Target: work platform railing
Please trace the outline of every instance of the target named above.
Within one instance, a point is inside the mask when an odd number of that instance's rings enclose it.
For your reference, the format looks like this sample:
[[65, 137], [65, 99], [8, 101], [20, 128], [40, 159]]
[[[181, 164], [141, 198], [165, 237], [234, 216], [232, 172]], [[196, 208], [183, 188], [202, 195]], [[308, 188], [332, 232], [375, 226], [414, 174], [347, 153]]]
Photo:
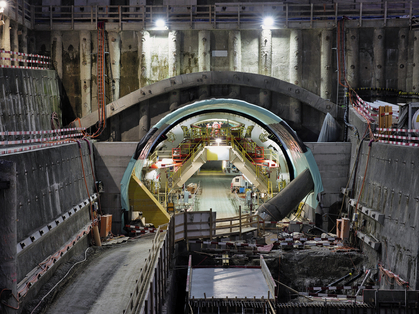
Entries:
[[[27, 1], [15, 0], [10, 2], [5, 10], [5, 15], [16, 21], [36, 30], [53, 29], [54, 24], [62, 24], [59, 30], [74, 29], [76, 24], [90, 24], [95, 30], [98, 22], [115, 23], [119, 25], [119, 29], [123, 29], [126, 24], [137, 24], [134, 29], [155, 29], [157, 19], [164, 19], [168, 28], [175, 25], [177, 29], [200, 29], [227, 28], [231, 25], [241, 28], [260, 28], [264, 17], [267, 13], [275, 19], [275, 27], [292, 27], [294, 23], [312, 26], [319, 21], [325, 21], [336, 25], [338, 21], [344, 17], [357, 20], [360, 27], [366, 20], [382, 20], [384, 27], [390, 19], [406, 19], [411, 27], [416, 26], [419, 14], [419, 6], [418, 1], [399, 1], [365, 2], [335, 1], [335, 3], [291, 3], [275, 2], [253, 3], [218, 3], [211, 5], [96, 5], [73, 5], [65, 6], [43, 5], [30, 5]], [[79, 25], [76, 29], [80, 29]]]
[[[153, 240], [149, 255], [146, 260], [144, 268], [142, 268], [139, 276], [136, 280], [136, 283], [133, 292], [132, 291], [127, 307], [121, 312], [125, 314], [144, 313], [161, 313], [168, 280], [170, 263], [174, 247], [174, 220], [171, 220], [168, 225], [159, 227]], [[162, 232], [162, 227], [167, 227], [166, 231]]]

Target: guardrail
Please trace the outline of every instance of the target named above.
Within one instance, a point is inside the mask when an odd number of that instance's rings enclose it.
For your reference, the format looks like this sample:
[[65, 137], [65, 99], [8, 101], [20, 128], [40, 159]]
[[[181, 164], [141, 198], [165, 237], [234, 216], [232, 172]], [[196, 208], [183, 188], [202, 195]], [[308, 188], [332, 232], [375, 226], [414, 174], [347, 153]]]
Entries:
[[[19, 52], [11, 51], [0, 50], [0, 52], [3, 56], [0, 57], [0, 68], [10, 68], [33, 69], [49, 69], [51, 66], [51, 61], [50, 63], [51, 58], [47, 56], [35, 54], [31, 54]], [[9, 56], [14, 55], [29, 58], [31, 59], [14, 58]], [[14, 65], [11, 65], [11, 62], [14, 62]], [[31, 66], [27, 66], [26, 64], [31, 64]]]
[[[276, 227], [277, 222], [265, 221], [257, 214], [250, 213], [242, 214], [241, 206], [239, 208], [239, 215], [226, 218], [216, 218], [216, 212], [210, 211], [189, 212], [185, 212], [177, 214], [171, 219], [175, 221], [174, 227], [175, 229], [175, 242], [186, 240], [187, 241], [194, 239], [206, 238], [210, 239], [220, 236], [226, 236], [234, 234], [240, 235], [245, 232], [257, 230], [258, 236], [269, 230], [278, 230], [277, 225]], [[188, 217], [185, 219], [185, 214]]]
[[255, 174], [259, 181], [267, 187], [269, 179], [268, 178], [262, 171], [262, 167], [256, 164], [248, 153], [245, 148], [243, 148], [237, 140], [232, 137], [231, 140], [231, 145], [232, 149], [237, 151], [241, 156], [242, 159], [246, 166], [252, 170]]
[[293, 23], [307, 23], [312, 27], [315, 22], [322, 21], [331, 22], [335, 24], [344, 17], [358, 20], [358, 26], [362, 26], [364, 20], [383, 20], [385, 26], [390, 19], [406, 19], [411, 27], [416, 22], [419, 12], [419, 6], [418, 1], [351, 2], [347, 1], [335, 1], [335, 3], [279, 3], [275, 2], [255, 3], [231, 3], [208, 5], [93, 5], [76, 6], [31, 5], [25, 1], [14, 0], [10, 2], [9, 7], [5, 10], [5, 14], [18, 22], [31, 25], [33, 29], [45, 29], [45, 25], [52, 30], [54, 24], [67, 24], [69, 29], [74, 29], [74, 25], [79, 23], [90, 24], [96, 28], [98, 21], [105, 22], [118, 23], [121, 30], [124, 23], [137, 23], [137, 29], [154, 29], [157, 19], [164, 19], [167, 27], [184, 25], [186, 30], [198, 25], [200, 29], [224, 28], [229, 25], [244, 26], [255, 28], [260, 28], [264, 16], [269, 13], [275, 20], [275, 24], [279, 27], [288, 27]]
[[203, 142], [201, 141], [191, 149], [190, 148], [188, 155], [182, 160], [184, 160], [182, 164], [178, 167], [175, 170], [170, 176], [169, 179], [169, 188], [173, 188], [175, 187], [177, 182], [182, 175], [182, 170], [183, 172], [190, 167], [195, 160], [194, 160], [198, 153], [199, 153], [205, 148]]
[[174, 246], [174, 221], [172, 218], [167, 226], [167, 231], [164, 233], [159, 231], [163, 226], [159, 227], [153, 240], [149, 255], [146, 260], [145, 265], [136, 281], [136, 285], [131, 295], [127, 306], [123, 311], [124, 314], [144, 313], [161, 313], [162, 311], [163, 299], [166, 292], [168, 275], [169, 275], [169, 266]]
[[[68, 128], [52, 130], [32, 131], [4, 131], [0, 132], [0, 139], [5, 139], [0, 141], [0, 145], [2, 149], [0, 149], [0, 155], [32, 150], [47, 147], [58, 145], [71, 142], [83, 137], [85, 128], [77, 127], [79, 128]], [[48, 137], [43, 137], [44, 135], [48, 135], [52, 135]], [[26, 145], [22, 146], [16, 147], [15, 145]], [[29, 137], [26, 139], [22, 138], [25, 136]], [[38, 143], [34, 145], [27, 145], [24, 144], [33, 144]]]

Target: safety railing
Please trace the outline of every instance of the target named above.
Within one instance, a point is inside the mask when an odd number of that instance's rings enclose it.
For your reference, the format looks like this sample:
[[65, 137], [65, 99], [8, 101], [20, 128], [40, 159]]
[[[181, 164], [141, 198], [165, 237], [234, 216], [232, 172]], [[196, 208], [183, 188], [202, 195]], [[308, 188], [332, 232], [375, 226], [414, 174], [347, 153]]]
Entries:
[[[374, 137], [378, 138], [378, 142], [396, 145], [405, 146], [415, 147], [419, 147], [419, 137], [413, 135], [419, 134], [419, 129], [408, 129], [386, 128], [378, 128], [375, 130], [381, 133], [374, 133]], [[396, 135], [400, 133], [407, 133], [408, 136]]]
[[163, 226], [159, 227], [153, 240], [149, 255], [146, 260], [144, 268], [142, 268], [139, 276], [136, 281], [136, 284], [131, 294], [128, 304], [122, 313], [126, 314], [137, 313], [162, 313], [163, 298], [166, 292], [168, 280], [170, 262], [174, 247], [174, 222], [172, 219], [167, 226], [167, 231], [163, 233], [159, 231]]
[[[51, 66], [50, 57], [42, 55], [25, 53], [12, 51], [0, 50], [0, 68], [10, 68], [33, 69], [49, 69]], [[17, 57], [11, 57], [15, 55]]]
[[262, 183], [267, 187], [268, 185], [268, 181], [269, 181], [267, 177], [263, 172], [261, 167], [255, 164], [252, 158], [247, 152], [240, 144], [239, 142], [232, 137], [231, 142], [232, 149], [236, 151], [241, 157], [243, 161], [247, 165], [245, 166], [251, 169], [260, 181]]
[[182, 164], [178, 167], [176, 167], [175, 171], [170, 175], [169, 180], [169, 188], [170, 188], [174, 187], [178, 179], [182, 176], [182, 172], [189, 168], [193, 162], [198, 153], [199, 153], [204, 149], [204, 145], [203, 142], [200, 142], [196, 145], [191, 149], [190, 148], [188, 155], [182, 160], [184, 160]]
[[85, 23], [97, 25], [97, 21], [118, 23], [120, 27], [125, 23], [138, 23], [140, 29], [155, 29], [157, 19], [164, 19], [167, 27], [184, 25], [188, 28], [196, 24], [210, 28], [222, 28], [231, 25], [257, 28], [261, 27], [263, 17], [267, 14], [273, 17], [278, 27], [287, 27], [294, 23], [308, 23], [312, 27], [314, 22], [323, 21], [336, 23], [344, 17], [357, 20], [360, 27], [367, 20], [383, 20], [385, 26], [389, 19], [406, 19], [411, 26], [419, 15], [419, 6], [417, 1], [352, 2], [346, 1], [336, 1], [332, 3], [279, 3], [275, 2], [255, 3], [228, 3], [209, 5], [95, 5], [76, 6], [30, 5], [27, 1], [13, 0], [8, 3], [5, 14], [19, 23], [31, 25], [33, 29], [48, 27], [52, 29], [54, 24], [67, 24], [69, 29], [74, 29], [74, 24]]
[[70, 128], [50, 130], [34, 131], [4, 131], [0, 132], [0, 155], [14, 153], [48, 147], [68, 143], [84, 136], [83, 132], [86, 128], [77, 127], [79, 128]]
[[[242, 233], [256, 230], [259, 235], [261, 235], [268, 231], [274, 230], [278, 231], [277, 222], [267, 221], [263, 220], [258, 214], [252, 213], [244, 213], [239, 205], [238, 215], [224, 218], [211, 219], [207, 217], [213, 217], [214, 212], [210, 208], [210, 211], [186, 212], [176, 214], [175, 225], [175, 241], [198, 239], [199, 238], [206, 238], [210, 239], [220, 236], [226, 236], [234, 234], [242, 235]], [[195, 221], [194, 215], [205, 217], [203, 221]], [[185, 219], [184, 215], [188, 215], [188, 219]]]

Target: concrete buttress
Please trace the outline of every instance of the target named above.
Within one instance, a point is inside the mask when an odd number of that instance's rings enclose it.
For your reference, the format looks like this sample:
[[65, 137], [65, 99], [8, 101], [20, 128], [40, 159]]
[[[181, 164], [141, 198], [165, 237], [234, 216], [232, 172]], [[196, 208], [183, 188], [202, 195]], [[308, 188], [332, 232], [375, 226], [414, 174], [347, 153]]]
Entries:
[[119, 32], [109, 32], [108, 36], [109, 40], [109, 48], [112, 71], [112, 101], [116, 101], [119, 97], [120, 85], [120, 67], [121, 45], [121, 40]]
[[179, 32], [177, 31], [170, 31], [168, 34], [168, 40], [169, 54], [168, 59], [169, 73], [169, 77], [173, 77], [179, 75], [180, 73], [180, 64], [179, 43]]
[[[301, 78], [302, 68], [301, 63], [302, 39], [302, 35], [301, 30], [292, 29], [290, 32], [290, 38], [289, 61], [289, 77], [290, 83], [301, 86]], [[290, 112], [289, 116], [290, 120], [294, 123], [294, 128], [297, 129], [301, 126], [301, 105], [300, 101], [294, 98], [290, 98]]]
[[270, 76], [271, 76], [272, 62], [272, 33], [270, 29], [263, 29], [260, 34], [259, 43], [259, 74]]
[[90, 31], [80, 31], [79, 35], [80, 37], [80, 69], [81, 91], [82, 116], [84, 116], [92, 112], [91, 82], [92, 73], [91, 66], [91, 35]]
[[147, 31], [137, 31], [138, 41], [139, 65], [138, 73], [139, 83], [139, 88], [148, 85], [147, 79], [148, 80], [150, 79], [151, 67], [151, 44], [150, 33]]
[[[10, 19], [5, 17], [3, 20], [4, 22], [2, 29], [2, 37], [1, 48], [5, 50], [5, 51], [9, 51], [11, 50], [10, 33]], [[6, 65], [11, 65], [11, 61], [7, 60], [3, 60], [5, 66]], [[9, 58], [10, 56], [10, 54], [2, 54], [2, 57]]]
[[346, 77], [349, 84], [352, 88], [358, 87], [358, 82], [359, 60], [359, 36], [357, 28], [349, 28], [346, 37], [346, 42], [345, 46], [346, 50], [346, 71], [347, 75]]
[[[198, 60], [199, 72], [211, 71], [211, 43], [210, 39], [211, 33], [207, 30], [201, 30], [198, 34]], [[203, 85], [199, 87], [199, 98], [200, 100], [204, 99], [209, 98], [210, 94], [210, 89], [208, 85]]]
[[199, 58], [198, 62], [199, 66], [199, 72], [209, 71], [211, 70], [210, 65], [211, 56], [210, 55], [210, 32], [206, 30], [200, 30], [198, 34], [199, 41], [198, 44], [198, 52]]
[[238, 30], [233, 30], [229, 31], [228, 45], [229, 67], [230, 71], [236, 71], [240, 72], [242, 71], [241, 66], [241, 60], [242, 56], [241, 51], [241, 32]]
[[385, 29], [381, 28], [375, 28], [374, 31], [373, 43], [374, 61], [374, 74], [372, 79], [372, 83], [371, 88], [384, 88], [386, 87], [384, 74], [385, 68], [384, 69], [385, 63], [385, 52], [384, 48], [385, 38]]
[[[10, 32], [11, 38], [11, 51], [13, 51], [18, 52], [19, 50], [18, 31], [18, 23], [13, 21], [11, 24], [11, 28]], [[17, 66], [19, 66], [19, 62], [18, 61], [14, 61], [14, 65]], [[16, 56], [11, 56], [18, 59], [19, 59], [19, 57], [15, 55]]]
[[63, 67], [63, 61], [62, 57], [63, 53], [63, 48], [62, 35], [61, 31], [53, 31], [51, 36], [52, 54], [53, 64], [56, 71], [60, 79], [62, 79], [63, 70], [62, 65]]
[[325, 99], [330, 99], [331, 95], [332, 85], [332, 77], [333, 73], [332, 60], [332, 40], [333, 36], [332, 30], [326, 30], [326, 29], [322, 31], [321, 40], [321, 59], [320, 92], [320, 96]]
[[[27, 27], [23, 26], [22, 26], [22, 33], [20, 39], [20, 43], [21, 51], [24, 53], [28, 53], [28, 36]], [[24, 63], [25, 66], [27, 66], [27, 63]]]
[[399, 28], [398, 39], [398, 75], [397, 86], [398, 90], [405, 91], [406, 91], [406, 78], [407, 74], [408, 46], [408, 29], [406, 28], [401, 28], [400, 30]]

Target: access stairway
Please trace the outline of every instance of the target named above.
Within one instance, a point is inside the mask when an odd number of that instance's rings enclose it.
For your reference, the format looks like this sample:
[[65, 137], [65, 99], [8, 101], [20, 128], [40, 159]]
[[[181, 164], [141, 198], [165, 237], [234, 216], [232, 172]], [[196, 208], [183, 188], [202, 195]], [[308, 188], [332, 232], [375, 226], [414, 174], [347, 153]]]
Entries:
[[176, 187], [174, 186], [182, 187], [185, 182], [207, 161], [206, 147], [205, 147], [203, 142], [201, 142], [193, 148], [183, 163], [172, 174], [169, 178], [169, 188]]
[[251, 158], [246, 151], [236, 140], [232, 140], [232, 145], [230, 149], [230, 160], [236, 167], [240, 171], [253, 183], [255, 187], [259, 189], [259, 191], [264, 192], [268, 192], [268, 179], [262, 172], [260, 167], [253, 163]]
[[[231, 146], [226, 146], [229, 150], [229, 154], [230, 160], [261, 192], [268, 192], [268, 179], [262, 172], [260, 167], [252, 163], [251, 158], [235, 139]], [[176, 170], [169, 178], [169, 188], [176, 187], [174, 186], [182, 187], [185, 182], [207, 161], [207, 146], [200, 142], [191, 152], [187, 159]]]

